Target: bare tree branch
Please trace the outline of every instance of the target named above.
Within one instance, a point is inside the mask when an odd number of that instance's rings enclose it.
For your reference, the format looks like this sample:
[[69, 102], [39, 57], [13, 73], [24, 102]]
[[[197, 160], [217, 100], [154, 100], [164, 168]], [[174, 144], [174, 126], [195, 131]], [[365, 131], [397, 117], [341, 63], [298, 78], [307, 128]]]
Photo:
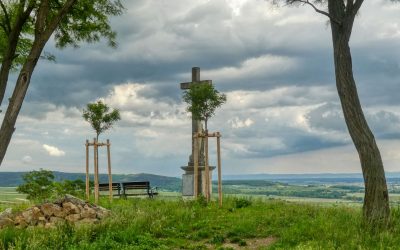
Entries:
[[293, 0], [290, 2], [295, 3], [293, 2], [298, 2], [309, 5], [318, 13], [326, 16], [333, 22], [334, 22], [339, 25], [342, 25], [342, 21], [334, 17], [327, 12], [317, 8], [315, 5], [308, 0]]
[[0, 0], [0, 4], [2, 11], [3, 9], [5, 20], [5, 25], [4, 25], [7, 29], [6, 33], [9, 34], [11, 31], [11, 24], [8, 12], [5, 5], [4, 4], [2, 0]]
[[0, 26], [4, 31], [7, 36], [9, 35], [7, 28], [4, 23], [0, 22]]
[[355, 13], [356, 15], [359, 10], [361, 6], [364, 1], [365, 0], [356, 0], [354, 4], [353, 11], [354, 16], [355, 15]]

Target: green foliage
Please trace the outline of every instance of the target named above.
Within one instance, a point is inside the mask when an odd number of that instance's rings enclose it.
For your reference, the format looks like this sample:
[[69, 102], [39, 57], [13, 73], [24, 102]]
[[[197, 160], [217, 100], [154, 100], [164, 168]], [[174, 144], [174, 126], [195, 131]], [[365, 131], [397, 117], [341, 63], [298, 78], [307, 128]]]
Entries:
[[23, 175], [24, 184], [19, 185], [16, 190], [20, 193], [26, 194], [28, 196], [26, 198], [33, 201], [41, 201], [50, 199], [68, 194], [73, 195], [79, 197], [84, 197], [86, 188], [86, 185], [84, 181], [80, 179], [74, 180], [64, 180], [60, 182], [54, 182], [54, 175], [52, 171], [40, 169], [39, 171], [32, 171], [27, 173]]
[[252, 202], [248, 199], [242, 198], [235, 198], [234, 201], [234, 207], [238, 209], [240, 208], [244, 208], [250, 206], [251, 206]]
[[84, 181], [80, 179], [76, 179], [78, 180], [65, 180], [61, 182], [54, 182], [54, 187], [55, 195], [57, 196], [61, 196], [67, 194], [68, 194], [79, 197], [84, 197], [86, 189], [86, 185]]
[[220, 93], [215, 89], [213, 85], [209, 84], [192, 84], [190, 88], [184, 92], [183, 97], [184, 101], [188, 104], [187, 111], [192, 113], [192, 116], [197, 120], [205, 121], [205, 127], [207, 131], [207, 123], [208, 119], [214, 115], [216, 109], [226, 102], [226, 95]]
[[112, 127], [113, 124], [117, 121], [121, 119], [120, 116], [119, 110], [115, 109], [113, 109], [110, 113], [110, 107], [109, 107], [101, 101], [99, 101], [95, 103], [91, 103], [87, 104], [87, 109], [83, 111], [83, 118], [90, 123], [92, 127], [95, 131], [98, 139], [99, 135], [105, 131]]
[[85, 41], [90, 43], [99, 41], [101, 37], [108, 39], [109, 44], [112, 48], [116, 46], [116, 33], [112, 31], [109, 22], [109, 16], [114, 16], [122, 14], [123, 7], [120, 0], [80, 0], [75, 4], [73, 9], [68, 14], [66, 18], [64, 18], [55, 32], [56, 46], [62, 48], [69, 45], [76, 47], [78, 46], [78, 42]]
[[53, 193], [53, 184], [54, 176], [52, 172], [47, 170], [40, 169], [39, 171], [33, 171], [28, 173], [23, 176], [23, 179], [25, 183], [17, 187], [17, 191], [21, 193], [27, 194], [27, 199], [32, 200], [43, 200], [51, 197]]

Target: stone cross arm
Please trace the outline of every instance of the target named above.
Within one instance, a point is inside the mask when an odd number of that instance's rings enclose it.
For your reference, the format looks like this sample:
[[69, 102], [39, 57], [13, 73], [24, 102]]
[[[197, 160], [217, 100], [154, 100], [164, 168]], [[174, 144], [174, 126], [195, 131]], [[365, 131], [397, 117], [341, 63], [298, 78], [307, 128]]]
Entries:
[[180, 89], [184, 90], [189, 89], [190, 89], [191, 85], [194, 84], [207, 84], [212, 85], [212, 80], [202, 80], [200, 81], [196, 81], [188, 82], [180, 83]]

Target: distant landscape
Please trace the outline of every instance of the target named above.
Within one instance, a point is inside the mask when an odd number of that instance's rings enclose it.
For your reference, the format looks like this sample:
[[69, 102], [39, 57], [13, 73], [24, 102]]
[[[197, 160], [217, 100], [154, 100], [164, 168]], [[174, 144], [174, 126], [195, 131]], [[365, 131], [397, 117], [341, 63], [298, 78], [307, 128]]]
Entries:
[[[224, 178], [223, 183], [223, 193], [226, 195], [233, 195], [257, 197], [268, 199], [279, 199], [295, 201], [320, 202], [358, 204], [363, 202], [364, 189], [363, 180], [361, 174], [281, 174], [277, 175], [269, 174], [264, 174], [260, 175], [229, 175]], [[157, 187], [161, 191], [174, 193], [178, 196], [181, 191], [181, 178], [141, 173], [139, 174], [117, 174], [113, 175], [113, 182], [142, 181], [149, 181], [153, 187]], [[388, 173], [387, 178], [389, 191], [392, 204], [400, 204], [400, 173]], [[0, 187], [15, 187], [23, 183], [22, 175], [26, 172], [0, 172]], [[54, 172], [55, 177], [55, 181], [70, 180], [80, 179], [85, 180], [85, 173], [76, 173]], [[107, 182], [108, 178], [106, 174], [100, 174], [100, 182]], [[214, 179], [213, 186], [214, 193], [217, 193], [217, 183]], [[20, 199], [24, 197], [16, 194], [16, 198]], [[4, 201], [9, 199], [0, 199]], [[7, 191], [11, 192], [11, 188]]]
[[[150, 174], [141, 173], [137, 174], [113, 174], [113, 182], [143, 181], [145, 180], [150, 182], [153, 186], [156, 186], [165, 189], [165, 190], [176, 191], [180, 190], [181, 182], [180, 178], [156, 175]], [[28, 172], [0, 172], [0, 187], [16, 187], [24, 182], [22, 176]], [[64, 180], [73, 180], [80, 179], [85, 181], [86, 176], [85, 173], [70, 173], [54, 171], [54, 181], [58, 182]], [[100, 183], [108, 182], [108, 174], [100, 174], [99, 179]], [[93, 180], [93, 176], [91, 175], [91, 180]]]

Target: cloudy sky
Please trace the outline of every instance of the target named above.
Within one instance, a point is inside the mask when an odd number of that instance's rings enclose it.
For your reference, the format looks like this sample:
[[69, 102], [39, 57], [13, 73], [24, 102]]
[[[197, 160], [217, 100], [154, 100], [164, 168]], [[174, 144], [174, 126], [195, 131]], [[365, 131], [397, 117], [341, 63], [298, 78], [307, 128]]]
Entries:
[[[184, 172], [179, 167], [186, 164], [190, 153], [191, 119], [185, 110], [179, 83], [191, 80], [192, 66], [201, 67], [201, 79], [212, 79], [216, 88], [227, 95], [228, 101], [210, 122], [209, 129], [222, 132], [223, 173], [227, 174], [258, 173], [293, 173], [360, 172], [358, 157], [345, 126], [334, 83], [330, 29], [326, 18], [317, 14], [307, 7], [277, 7], [263, 0], [125, 0], [125, 14], [112, 20], [112, 26], [118, 33], [118, 49], [108, 48], [105, 42], [88, 45], [84, 44], [78, 49], [56, 50], [52, 41], [45, 49], [57, 56], [57, 63], [40, 61], [34, 76], [5, 159], [1, 167], [1, 171], [22, 171], [42, 168], [70, 172], [83, 172], [85, 161], [85, 140], [95, 137], [91, 127], [82, 118], [81, 114], [86, 103], [101, 99], [111, 106], [121, 110], [122, 119], [112, 130], [101, 136], [101, 140], [110, 139], [112, 143], [112, 163], [114, 173], [148, 173], [179, 176]], [[370, 0], [365, 2], [355, 24], [351, 43], [356, 81], [364, 110], [381, 149], [386, 171], [400, 171], [400, 5], [386, 0]], [[106, 172], [105, 159], [101, 157], [101, 172]], [[216, 161], [213, 153], [211, 163]]]

